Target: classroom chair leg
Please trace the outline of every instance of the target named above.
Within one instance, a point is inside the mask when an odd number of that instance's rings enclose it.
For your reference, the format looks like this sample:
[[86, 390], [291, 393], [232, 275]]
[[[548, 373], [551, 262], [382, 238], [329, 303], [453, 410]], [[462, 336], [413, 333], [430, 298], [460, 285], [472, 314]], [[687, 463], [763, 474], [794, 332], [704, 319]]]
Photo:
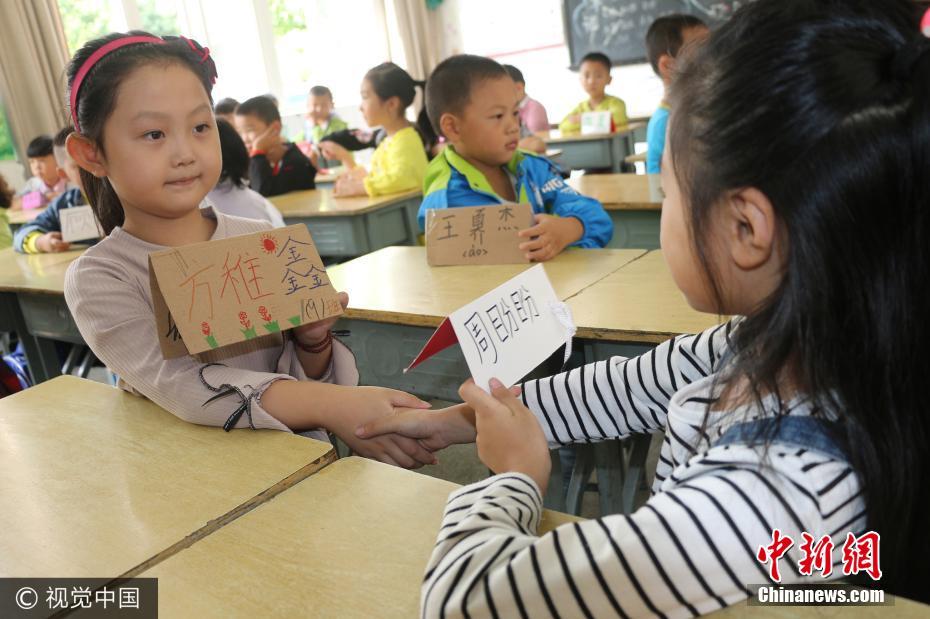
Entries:
[[625, 487], [631, 485], [627, 473], [627, 467], [624, 455], [624, 440], [610, 440], [594, 444], [593, 456], [597, 479], [597, 485], [599, 494], [601, 515], [620, 513], [629, 513], [624, 511], [622, 499]]
[[594, 454], [596, 449], [594, 444], [578, 444], [575, 449], [575, 461], [567, 491], [565, 505], [566, 512], [575, 515], [580, 515], [584, 493], [594, 468]]
[[73, 345], [70, 349], [64, 362], [61, 369], [61, 373], [64, 375], [69, 375], [77, 364], [81, 352], [82, 346], [78, 345]]
[[545, 508], [557, 511], [565, 512], [565, 496], [562, 467], [558, 449], [550, 450], [550, 455], [552, 462], [552, 466], [547, 491], [543, 502]]
[[628, 514], [633, 511], [636, 493], [644, 479], [646, 462], [652, 438], [652, 434], [638, 434], [630, 437], [630, 446], [629, 465], [627, 471], [626, 483], [623, 489], [622, 506], [623, 513]]
[[91, 349], [86, 347], [82, 360], [77, 368], [77, 375], [81, 378], [87, 378], [96, 358]]

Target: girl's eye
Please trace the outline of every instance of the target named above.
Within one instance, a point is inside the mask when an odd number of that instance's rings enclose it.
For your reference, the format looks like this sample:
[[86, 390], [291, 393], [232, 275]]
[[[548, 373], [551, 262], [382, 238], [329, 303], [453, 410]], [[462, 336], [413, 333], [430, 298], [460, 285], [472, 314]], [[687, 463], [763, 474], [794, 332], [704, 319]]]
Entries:
[[496, 114], [492, 117], [499, 120], [503, 118], [504, 115], [502, 114]]
[[210, 126], [208, 123], [204, 123], [197, 125], [194, 130], [197, 133], [204, 133], [209, 130]]
[[164, 137], [164, 133], [159, 130], [150, 131], [145, 133], [143, 137], [144, 137], [150, 140], [156, 140], [160, 139]]

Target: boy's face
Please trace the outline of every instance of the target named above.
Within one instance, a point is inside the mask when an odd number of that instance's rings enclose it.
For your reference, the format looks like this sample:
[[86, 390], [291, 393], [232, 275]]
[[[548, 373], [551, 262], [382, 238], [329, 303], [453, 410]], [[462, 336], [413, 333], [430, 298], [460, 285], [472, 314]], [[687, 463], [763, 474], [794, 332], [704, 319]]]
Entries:
[[266, 133], [272, 127], [259, 117], [250, 114], [246, 115], [240, 114], [236, 114], [235, 119], [235, 125], [236, 129], [244, 141], [246, 146], [249, 151], [253, 150], [255, 144], [259, 137]]
[[31, 173], [42, 180], [48, 187], [52, 187], [59, 181], [58, 170], [54, 155], [51, 154], [43, 157], [33, 157], [29, 158], [29, 164]]
[[459, 154], [476, 160], [487, 165], [496, 166], [504, 165], [510, 161], [517, 147], [520, 135], [519, 104], [521, 99], [517, 94], [513, 80], [507, 76], [480, 81], [472, 86], [469, 101], [459, 116], [449, 114], [450, 132], [443, 127], [444, 132], [453, 144]]
[[591, 97], [603, 97], [606, 86], [611, 83], [611, 77], [609, 69], [602, 63], [594, 61], [586, 61], [581, 64], [579, 72], [580, 81], [586, 93]]
[[56, 147], [54, 149], [54, 154], [58, 168], [59, 177], [66, 179], [74, 186], [80, 188], [83, 193], [83, 187], [81, 181], [79, 172], [80, 168], [69, 155], [65, 147]]
[[325, 95], [322, 96], [310, 95], [307, 102], [307, 110], [309, 118], [316, 123], [321, 123], [326, 121], [330, 116], [333, 109], [333, 101], [329, 96]]

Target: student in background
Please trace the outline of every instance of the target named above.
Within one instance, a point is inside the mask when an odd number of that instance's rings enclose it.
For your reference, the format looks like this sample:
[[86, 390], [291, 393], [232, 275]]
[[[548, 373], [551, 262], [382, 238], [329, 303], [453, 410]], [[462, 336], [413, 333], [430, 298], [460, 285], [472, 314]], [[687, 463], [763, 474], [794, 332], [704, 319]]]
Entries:
[[334, 101], [330, 89], [325, 86], [319, 85], [311, 87], [307, 100], [307, 111], [303, 135], [297, 142], [303, 151], [311, 160], [317, 168], [340, 166], [339, 160], [330, 160], [320, 157], [319, 147], [322, 140], [327, 136], [348, 130], [348, 124], [334, 113]]
[[0, 249], [8, 247], [12, 244], [12, 237], [7, 214], [7, 210], [12, 206], [14, 193], [7, 183], [6, 179], [0, 174]]
[[316, 168], [294, 143], [284, 140], [281, 134], [282, 124], [277, 105], [270, 97], [263, 95], [246, 100], [237, 107], [235, 118], [237, 131], [242, 137], [250, 153], [249, 175], [251, 188], [264, 196], [273, 196], [297, 190], [313, 189], [315, 185]]
[[[58, 132], [53, 141], [53, 149], [59, 175], [69, 183], [69, 188], [63, 193], [52, 201], [50, 205], [31, 222], [20, 227], [14, 237], [14, 247], [18, 252], [31, 254], [38, 253], [52, 253], [70, 250], [70, 243], [62, 240], [60, 212], [65, 209], [87, 204], [83, 194], [80, 173], [80, 169], [68, 153], [66, 146], [67, 138], [74, 132], [73, 128], [70, 124]], [[83, 244], [94, 244], [97, 240], [86, 240]]]
[[[930, 183], [930, 43], [919, 32], [914, 3], [908, 0], [757, 0], [738, 11], [685, 59], [670, 91], [672, 113], [663, 167], [662, 248], [673, 278], [695, 310], [740, 317], [700, 334], [678, 336], [639, 358], [616, 357], [523, 385], [520, 399], [493, 383], [491, 394], [468, 382], [459, 390], [469, 405], [437, 414], [401, 414], [378, 425], [420, 439], [431, 449], [477, 437], [479, 456], [498, 475], [452, 493], [421, 591], [422, 616], [670, 616], [699, 616], [746, 600], [747, 583], [772, 583], [775, 567], [783, 584], [844, 578], [897, 595], [930, 602], [927, 521], [930, 505], [930, 418], [926, 413], [930, 298], [925, 289], [930, 277]], [[650, 500], [636, 512], [563, 525], [541, 538], [536, 536], [550, 464], [548, 445], [595, 441], [653, 431], [666, 433]]]
[[232, 98], [225, 98], [222, 99], [214, 105], [214, 113], [216, 118], [224, 120], [232, 126], [235, 127], [235, 112], [239, 105], [238, 101]]
[[648, 147], [645, 171], [649, 174], [659, 174], [661, 167], [662, 154], [664, 149], [669, 110], [667, 95], [675, 68], [675, 60], [682, 48], [693, 41], [706, 37], [709, 33], [707, 26], [697, 17], [684, 14], [676, 14], [658, 18], [651, 25], [646, 36], [646, 47], [648, 59], [654, 71], [662, 80], [665, 92], [661, 103], [650, 119], [647, 128], [647, 139]]
[[377, 196], [415, 189], [422, 186], [427, 163], [427, 152], [436, 140], [425, 111], [421, 111], [416, 125], [407, 120], [405, 113], [414, 100], [417, 87], [423, 87], [425, 83], [416, 81], [404, 70], [393, 63], [383, 63], [370, 70], [362, 81], [360, 110], [368, 127], [381, 127], [385, 134], [372, 156], [370, 171], [357, 165], [347, 149], [333, 141], [321, 141], [321, 151], [326, 158], [338, 160], [349, 170], [335, 181], [334, 193], [338, 196], [368, 195]]
[[216, 122], [222, 157], [222, 166], [218, 183], [207, 195], [207, 200], [214, 208], [227, 215], [267, 221], [275, 227], [283, 227], [285, 223], [279, 210], [264, 197], [247, 186], [248, 172], [250, 160], [247, 148], [236, 130], [225, 120], [217, 117]]
[[108, 236], [69, 266], [64, 287], [65, 297], [80, 332], [97, 357], [119, 376], [121, 388], [143, 395], [188, 422], [227, 428], [263, 428], [302, 432], [327, 441], [326, 428], [344, 440], [357, 453], [410, 468], [435, 459], [414, 441], [396, 436], [382, 442], [362, 441], [352, 434], [357, 422], [393, 412], [395, 406], [429, 406], [404, 392], [375, 387], [356, 387], [359, 377], [351, 351], [331, 335], [334, 320], [324, 320], [207, 353], [208, 364], [189, 355], [165, 360], [160, 349], [149, 280], [148, 254], [167, 248], [269, 230], [269, 223], [227, 216], [215, 209], [198, 207], [220, 176], [221, 152], [209, 93], [217, 72], [208, 51], [189, 39], [156, 37], [135, 31], [130, 37], [119, 32], [91, 41], [75, 53], [67, 72], [75, 134], [68, 139], [68, 150], [81, 167], [82, 181], [90, 202]]
[[30, 194], [36, 194], [40, 203], [44, 204], [61, 194], [66, 188], [66, 181], [59, 174], [53, 151], [53, 139], [45, 134], [33, 139], [27, 146], [27, 156], [32, 176], [16, 194], [12, 208], [15, 210], [21, 208], [23, 198]]
[[612, 82], [611, 71], [611, 62], [607, 55], [599, 52], [592, 52], [587, 54], [582, 58], [579, 69], [579, 76], [581, 84], [589, 98], [576, 106], [563, 120], [558, 127], [563, 134], [578, 134], [581, 129], [581, 115], [586, 112], [599, 111], [611, 111], [613, 130], [618, 131], [625, 129], [628, 122], [625, 102], [620, 98], [606, 94], [605, 89]]
[[504, 67], [510, 75], [517, 87], [520, 99], [520, 118], [523, 125], [532, 133], [547, 132], [549, 128], [548, 116], [544, 107], [541, 103], [530, 97], [526, 94], [525, 85], [525, 79], [521, 71], [513, 65], [505, 64]]
[[317, 85], [310, 89], [307, 101], [307, 109], [304, 139], [317, 147], [324, 136], [348, 129], [347, 123], [334, 112], [334, 101], [330, 89], [325, 86]]
[[520, 246], [529, 260], [542, 261], [552, 259], [568, 246], [604, 247], [613, 234], [612, 222], [598, 201], [581, 195], [566, 184], [553, 164], [543, 157], [518, 150], [519, 132], [519, 97], [508, 72], [492, 59], [470, 55], [458, 55], [445, 60], [436, 67], [426, 87], [426, 107], [437, 132], [443, 135], [449, 144], [428, 166], [424, 188], [425, 196], [418, 213], [419, 225], [423, 229], [427, 210], [510, 202], [530, 203], [535, 214], [535, 225], [519, 232], [524, 241]]

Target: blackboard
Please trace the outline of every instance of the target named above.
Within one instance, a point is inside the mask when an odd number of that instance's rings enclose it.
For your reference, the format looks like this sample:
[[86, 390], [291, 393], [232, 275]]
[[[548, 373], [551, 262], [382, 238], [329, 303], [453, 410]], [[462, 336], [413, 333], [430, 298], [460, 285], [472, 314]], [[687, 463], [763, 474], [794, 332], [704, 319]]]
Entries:
[[645, 35], [652, 22], [658, 17], [676, 13], [692, 14], [700, 18], [713, 29], [729, 18], [736, 9], [753, 0], [563, 0], [564, 22], [572, 69], [576, 69], [581, 58], [589, 52], [598, 51], [606, 53], [614, 64], [630, 64], [646, 61]]

